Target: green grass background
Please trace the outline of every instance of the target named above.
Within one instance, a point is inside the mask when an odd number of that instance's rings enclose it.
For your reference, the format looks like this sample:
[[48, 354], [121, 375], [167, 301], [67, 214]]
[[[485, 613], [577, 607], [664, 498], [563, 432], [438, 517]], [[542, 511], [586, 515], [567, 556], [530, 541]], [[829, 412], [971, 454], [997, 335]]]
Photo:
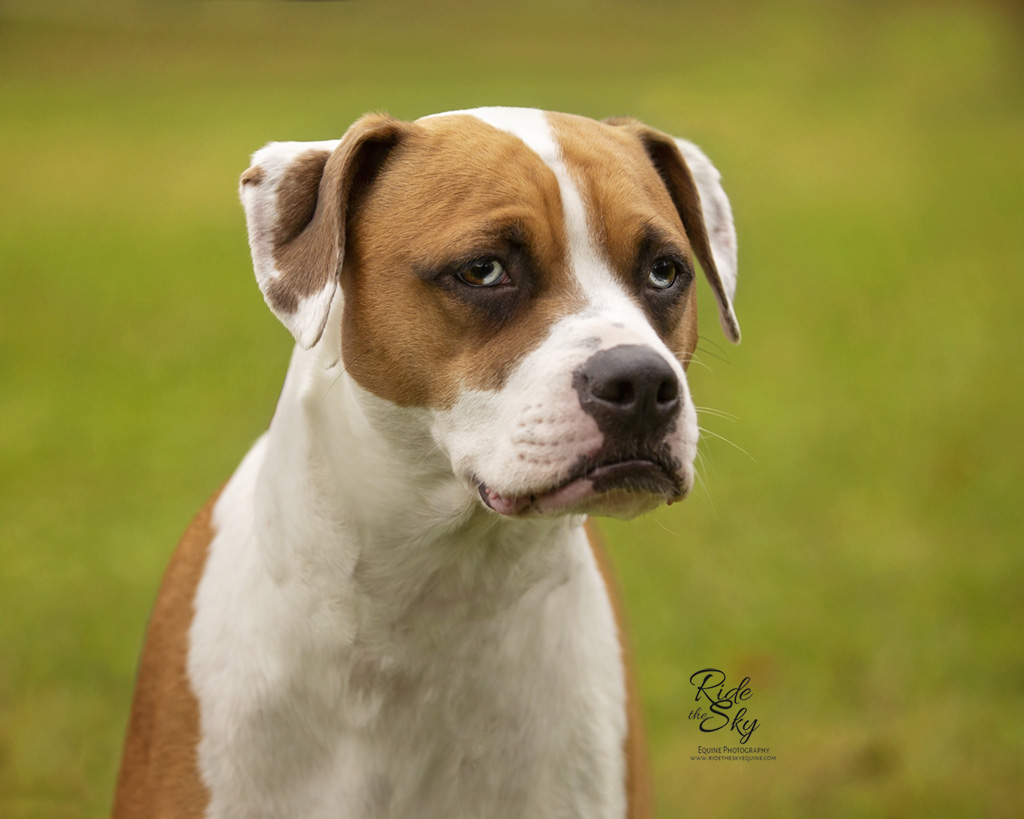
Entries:
[[[401, 117], [482, 104], [523, 104], [599, 116], [628, 114], [699, 142], [718, 164], [733, 201], [740, 241], [739, 314], [746, 339], [738, 349], [724, 343], [703, 290], [703, 334], [690, 381], [705, 413], [700, 492], [687, 502], [634, 523], [607, 525], [627, 602], [646, 709], [662, 817], [1014, 817], [1024, 815], [1024, 561], [1021, 314], [1024, 288], [1024, 21], [1007, 2], [768, 2], [751, 4], [643, 2], [368, 3], [58, 3], [0, 2], [0, 817], [97, 817], [108, 811], [145, 621], [167, 558], [185, 523], [268, 423], [289, 355], [290, 338], [264, 307], [252, 276], [236, 185], [249, 153], [267, 140], [336, 138], [363, 111], [385, 109]], [[695, 762], [696, 745], [725, 741], [690, 722], [692, 672], [710, 665], [751, 680], [756, 743], [770, 746], [775, 762]]]

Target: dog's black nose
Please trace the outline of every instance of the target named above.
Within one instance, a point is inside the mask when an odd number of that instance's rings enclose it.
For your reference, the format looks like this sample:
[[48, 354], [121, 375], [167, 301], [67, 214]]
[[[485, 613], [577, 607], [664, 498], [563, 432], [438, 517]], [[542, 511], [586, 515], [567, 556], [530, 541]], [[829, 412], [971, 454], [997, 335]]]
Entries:
[[602, 432], [613, 438], [637, 440], [661, 432], [678, 414], [680, 403], [680, 383], [669, 363], [652, 348], [640, 345], [621, 345], [594, 354], [574, 374], [573, 382], [583, 409], [594, 418]]

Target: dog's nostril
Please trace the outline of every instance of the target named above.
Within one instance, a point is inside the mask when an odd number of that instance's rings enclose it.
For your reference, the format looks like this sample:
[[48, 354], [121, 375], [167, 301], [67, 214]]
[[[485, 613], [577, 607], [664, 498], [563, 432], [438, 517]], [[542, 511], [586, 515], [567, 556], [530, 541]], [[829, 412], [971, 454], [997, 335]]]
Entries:
[[627, 377], [598, 380], [591, 386], [591, 392], [594, 397], [613, 404], [626, 405], [634, 403], [636, 392], [633, 382]]
[[670, 378], [665, 378], [659, 386], [656, 398], [657, 402], [661, 405], [669, 404], [678, 400], [679, 394], [679, 384], [674, 375]]

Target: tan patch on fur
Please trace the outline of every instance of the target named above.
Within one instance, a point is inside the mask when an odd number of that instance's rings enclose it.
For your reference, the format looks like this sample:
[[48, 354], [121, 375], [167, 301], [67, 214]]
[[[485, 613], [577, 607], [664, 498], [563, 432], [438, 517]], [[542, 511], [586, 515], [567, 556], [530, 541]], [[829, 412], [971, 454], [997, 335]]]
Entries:
[[[691, 229], [676, 206], [673, 194], [635, 130], [647, 127], [630, 121], [629, 127], [608, 124], [573, 115], [549, 113], [547, 117], [561, 147], [563, 159], [579, 190], [588, 215], [588, 226], [614, 272], [631, 293], [638, 288], [637, 252], [645, 233], [660, 235], [677, 247], [684, 257], [692, 259], [691, 234], [707, 245], [703, 222]], [[689, 293], [678, 301], [672, 311], [653, 324], [662, 330], [666, 342], [684, 365], [688, 365], [697, 341], [695, 287], [691, 285]], [[643, 298], [638, 297], [637, 302], [646, 308]]]
[[[699, 192], [690, 169], [672, 137], [634, 120], [621, 119], [609, 121], [614, 125], [632, 134], [640, 141], [665, 184], [684, 226], [709, 284], [721, 304], [729, 304], [730, 300], [717, 269], [711, 249]], [[725, 335], [738, 344], [740, 338], [740, 330], [733, 317], [726, 319], [729, 325]]]
[[643, 714], [633, 662], [629, 645], [626, 639], [625, 615], [613, 568], [599, 531], [593, 521], [587, 520], [585, 530], [614, 610], [623, 662], [626, 690], [627, 733], [624, 743], [626, 765], [627, 819], [652, 819], [656, 815], [651, 771], [645, 737]]
[[246, 170], [241, 177], [241, 181], [243, 185], [248, 185], [250, 184], [258, 186], [264, 181], [266, 175], [265, 170], [257, 165]]
[[192, 620], [194, 595], [205, 565], [209, 545], [214, 533], [210, 516], [218, 494], [211, 498], [189, 526], [172, 558], [161, 586], [151, 618], [139, 668], [113, 809], [113, 819], [180, 819], [204, 816], [209, 796], [197, 770], [197, 746], [199, 739], [198, 704], [187, 675], [188, 635]]
[[[350, 222], [342, 282], [345, 299], [342, 350], [347, 371], [367, 390], [403, 406], [448, 407], [463, 389], [498, 389], [517, 362], [541, 342], [556, 319], [580, 309], [584, 301], [568, 268], [564, 219], [557, 181], [551, 169], [519, 139], [471, 116], [453, 115], [413, 124], [395, 147]], [[455, 262], [490, 257], [502, 258], [530, 305], [498, 320], [475, 304], [465, 286], [432, 277]], [[517, 258], [507, 238], [511, 233], [530, 258]]]
[[404, 124], [383, 115], [367, 115], [352, 126], [332, 153], [313, 150], [298, 158], [278, 184], [278, 221], [276, 225], [274, 259], [280, 276], [268, 285], [264, 295], [275, 310], [286, 313], [294, 313], [303, 299], [321, 292], [338, 274], [346, 239], [346, 225], [353, 192], [372, 175], [374, 166], [382, 160], [405, 128]]
[[688, 370], [691, 361], [699, 339], [696, 289], [694, 286], [686, 300], [686, 310], [683, 321], [679, 324], [669, 344], [672, 349], [681, 360], [684, 370]]
[[325, 150], [311, 150], [301, 155], [294, 160], [278, 184], [277, 191], [277, 222], [274, 241], [278, 248], [295, 239], [312, 220], [318, 203], [320, 184], [330, 152]]

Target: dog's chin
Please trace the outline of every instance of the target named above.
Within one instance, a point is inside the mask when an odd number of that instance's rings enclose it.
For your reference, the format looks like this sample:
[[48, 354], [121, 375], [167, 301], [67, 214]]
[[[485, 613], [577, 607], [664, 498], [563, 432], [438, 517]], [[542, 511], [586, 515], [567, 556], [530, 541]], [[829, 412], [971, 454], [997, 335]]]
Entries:
[[663, 465], [651, 460], [633, 459], [597, 466], [554, 487], [536, 492], [506, 496], [493, 490], [484, 483], [479, 484], [478, 489], [481, 500], [486, 507], [505, 517], [549, 517], [578, 514], [599, 515], [627, 519], [651, 511], [663, 503], [670, 504], [684, 498], [689, 489], [688, 482], [679, 478]]

